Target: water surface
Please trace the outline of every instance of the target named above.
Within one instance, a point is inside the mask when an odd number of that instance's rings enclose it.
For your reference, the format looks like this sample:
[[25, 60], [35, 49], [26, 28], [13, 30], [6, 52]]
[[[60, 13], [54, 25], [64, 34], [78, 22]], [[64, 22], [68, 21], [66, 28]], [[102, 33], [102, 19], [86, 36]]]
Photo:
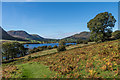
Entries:
[[[45, 43], [43, 44], [24, 44], [24, 47], [32, 49], [35, 47], [36, 48], [40, 46], [40, 47], [43, 46], [49, 46], [53, 47], [56, 46], [54, 45], [59, 46], [59, 43]], [[76, 43], [66, 43], [66, 45], [70, 44], [74, 45], [75, 44], [76, 46]], [[28, 45], [28, 46], [27, 47], [27, 45]]]

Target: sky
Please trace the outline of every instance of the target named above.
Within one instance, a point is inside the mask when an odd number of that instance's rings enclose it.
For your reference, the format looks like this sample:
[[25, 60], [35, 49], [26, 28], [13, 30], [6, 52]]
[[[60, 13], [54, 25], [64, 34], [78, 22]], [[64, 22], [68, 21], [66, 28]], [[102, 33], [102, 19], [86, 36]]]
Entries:
[[[89, 31], [87, 27], [87, 22], [89, 22], [89, 20], [93, 18], [98, 14], [103, 12], [107, 12], [112, 13], [112, 14], [118, 22], [118, 3], [116, 2], [7, 2], [7, 0], [4, 2], [2, 4], [2, 26], [6, 31], [13, 30], [23, 30], [28, 32], [29, 33], [33, 34], [37, 34], [45, 38], [50, 38], [59, 39], [70, 36], [74, 34], [79, 33], [83, 31]], [[118, 23], [117, 21], [113, 30], [115, 30], [114, 31], [118, 29]]]
[[118, 2], [120, 0], [1, 0], [4, 2]]

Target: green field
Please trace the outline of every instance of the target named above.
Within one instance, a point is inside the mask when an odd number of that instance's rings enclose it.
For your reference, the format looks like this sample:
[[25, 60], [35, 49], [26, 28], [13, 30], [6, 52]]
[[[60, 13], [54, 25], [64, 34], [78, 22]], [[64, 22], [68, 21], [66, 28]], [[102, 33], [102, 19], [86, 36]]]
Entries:
[[35, 59], [18, 62], [17, 61], [12, 63], [7, 64], [3, 64], [3, 77], [9, 78], [13, 77], [20, 78], [18, 77], [25, 78], [48, 78], [46, 77], [53, 78], [51, 77], [58, 78], [120, 78], [120, 65], [119, 61], [120, 62], [119, 46], [119, 40], [114, 40], [116, 41], [110, 41], [102, 43], [89, 45], [84, 47], [72, 49], [70, 49], [66, 51], [61, 52], [50, 55], [42, 56]]

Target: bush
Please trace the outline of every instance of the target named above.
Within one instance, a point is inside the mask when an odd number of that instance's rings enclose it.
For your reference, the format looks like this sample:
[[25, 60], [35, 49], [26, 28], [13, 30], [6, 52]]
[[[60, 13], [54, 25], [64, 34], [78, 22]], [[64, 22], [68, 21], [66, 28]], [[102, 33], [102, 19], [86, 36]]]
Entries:
[[29, 58], [27, 59], [31, 59], [31, 55], [27, 57]]
[[59, 45], [66, 45], [66, 44], [65, 40], [60, 40], [59, 43]]
[[83, 41], [83, 44], [88, 44], [88, 41]]
[[47, 49], [52, 49], [52, 47], [50, 46], [48, 46]]
[[79, 44], [83, 43], [83, 40], [79, 39], [78, 39], [76, 43]]
[[53, 48], [57, 48], [57, 44], [56, 46], [55, 44]]
[[47, 46], [42, 46], [43, 49], [47, 49]]
[[39, 48], [39, 51], [42, 51], [43, 49], [44, 48]]
[[57, 48], [57, 50], [58, 52], [63, 51], [67, 50], [66, 49], [64, 45], [60, 46]]
[[41, 50], [38, 48], [33, 48], [35, 49], [31, 49], [29, 52], [29, 53], [33, 53], [41, 51], [42, 49]]
[[41, 50], [38, 48], [34, 50], [36, 51], [34, 52], [39, 52]]
[[30, 52], [28, 53], [32, 53], [36, 52], [32, 49], [28, 51]]
[[45, 48], [40, 47], [36, 48], [40, 50], [38, 51], [41, 51]]
[[32, 58], [30, 54], [28, 57], [28, 61]]
[[71, 46], [69, 44], [65, 46]]
[[36, 49], [36, 47], [32, 48], [35, 49]]
[[60, 52], [61, 51], [65, 51], [66, 49], [66, 44], [65, 40], [60, 40], [59, 42], [59, 46], [57, 47], [57, 51]]

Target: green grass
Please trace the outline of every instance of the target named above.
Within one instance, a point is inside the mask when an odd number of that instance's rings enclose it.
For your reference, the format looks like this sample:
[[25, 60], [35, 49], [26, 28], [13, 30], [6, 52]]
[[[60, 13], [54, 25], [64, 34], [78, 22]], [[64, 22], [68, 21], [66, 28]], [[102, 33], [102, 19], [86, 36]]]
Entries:
[[28, 63], [17, 65], [18, 67], [21, 71], [21, 73], [19, 77], [24, 78], [50, 78], [54, 76], [55, 74], [55, 72], [49, 70], [49, 67], [44, 65], [37, 62], [30, 62]]

